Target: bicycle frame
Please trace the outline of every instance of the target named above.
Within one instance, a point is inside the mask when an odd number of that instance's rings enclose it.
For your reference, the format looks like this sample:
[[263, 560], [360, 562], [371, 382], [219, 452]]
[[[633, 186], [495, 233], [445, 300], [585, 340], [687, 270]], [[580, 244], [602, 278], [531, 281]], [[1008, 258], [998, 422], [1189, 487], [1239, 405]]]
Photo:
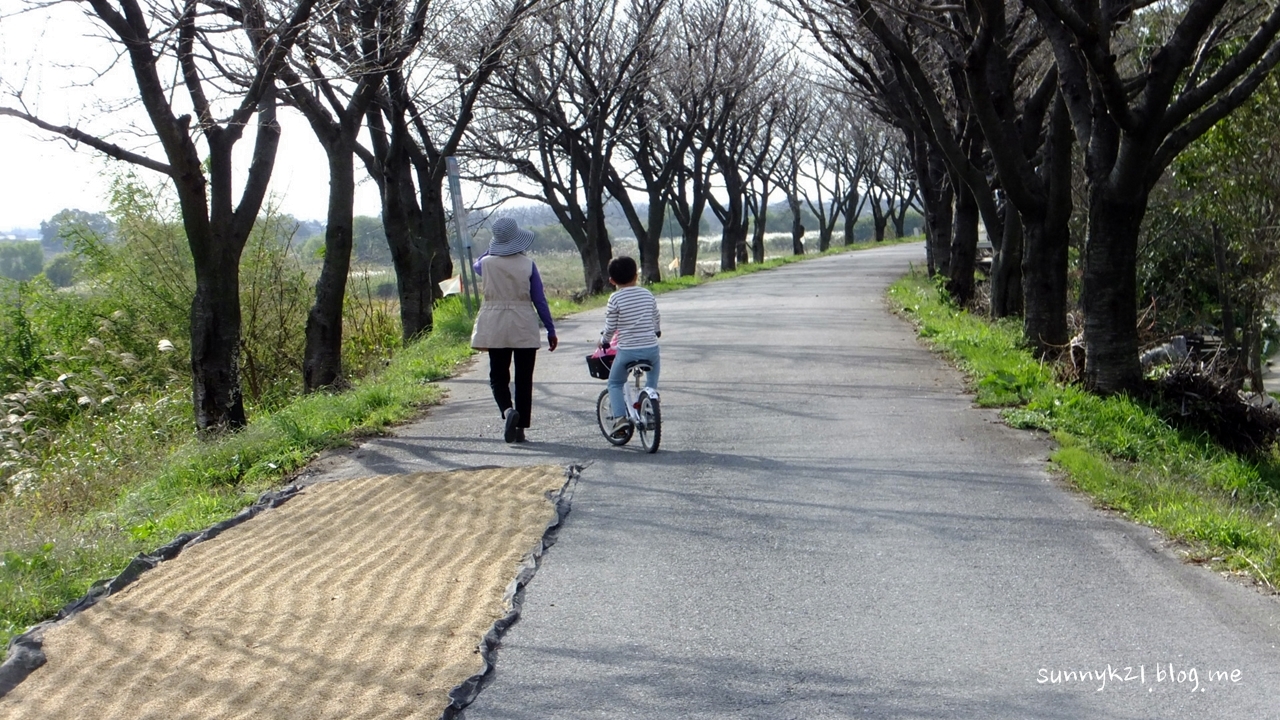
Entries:
[[644, 386], [644, 381], [647, 374], [646, 365], [636, 365], [629, 370], [631, 382], [623, 384], [624, 399], [628, 416], [637, 427], [645, 424], [639, 413], [641, 394], [646, 394], [653, 400], [659, 400], [659, 391]]
[[602, 390], [597, 397], [596, 406], [597, 423], [604, 437], [614, 446], [626, 445], [636, 433], [640, 436], [641, 443], [649, 454], [656, 452], [661, 442], [661, 415], [658, 391], [644, 386], [650, 367], [644, 363], [638, 363], [627, 369], [629, 383], [626, 378], [621, 386], [628, 422], [619, 427], [612, 414], [609, 389]]

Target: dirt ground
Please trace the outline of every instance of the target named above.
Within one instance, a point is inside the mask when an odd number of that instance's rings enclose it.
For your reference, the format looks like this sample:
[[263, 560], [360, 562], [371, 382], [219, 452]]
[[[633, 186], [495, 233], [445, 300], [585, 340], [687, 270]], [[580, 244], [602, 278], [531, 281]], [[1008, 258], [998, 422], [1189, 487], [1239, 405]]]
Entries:
[[505, 592], [555, 516], [554, 495], [566, 484], [563, 467], [541, 466], [372, 477], [313, 485], [282, 505], [211, 540], [194, 545], [123, 590], [46, 632], [43, 648], [49, 661], [0, 702], [0, 718], [361, 718], [438, 718], [448, 703], [448, 692], [484, 667], [477, 646], [487, 630], [510, 610]]

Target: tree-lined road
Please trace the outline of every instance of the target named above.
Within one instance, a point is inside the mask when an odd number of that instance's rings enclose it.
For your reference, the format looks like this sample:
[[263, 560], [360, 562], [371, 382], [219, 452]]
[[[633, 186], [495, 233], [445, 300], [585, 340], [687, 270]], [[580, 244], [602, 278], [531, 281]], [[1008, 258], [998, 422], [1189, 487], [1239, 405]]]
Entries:
[[[450, 400], [421, 421], [322, 465], [328, 477], [490, 465], [585, 464], [568, 520], [527, 591], [523, 617], [504, 639], [496, 678], [465, 713], [467, 718], [1063, 718], [1236, 718], [1272, 716], [1280, 693], [1280, 602], [1179, 559], [1156, 535], [1098, 510], [1047, 474], [1048, 441], [1001, 425], [995, 413], [973, 408], [959, 375], [917, 343], [910, 326], [886, 312], [882, 293], [889, 282], [925, 259], [919, 244], [840, 255], [658, 297], [663, 316], [663, 444], [658, 455], [608, 447], [594, 425], [594, 398], [603, 385], [587, 376], [582, 360], [603, 321], [598, 310], [562, 322], [560, 351], [539, 353], [531, 444], [506, 446], [482, 361], [450, 383]], [[1064, 671], [1102, 672], [1101, 679], [1064, 676]]]

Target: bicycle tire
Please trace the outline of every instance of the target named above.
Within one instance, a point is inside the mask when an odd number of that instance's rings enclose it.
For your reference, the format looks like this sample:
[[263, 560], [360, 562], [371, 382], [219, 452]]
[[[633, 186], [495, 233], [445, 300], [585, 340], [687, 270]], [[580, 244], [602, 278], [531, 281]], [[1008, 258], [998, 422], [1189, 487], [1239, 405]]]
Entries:
[[641, 419], [639, 430], [641, 444], [648, 453], [656, 453], [659, 447], [661, 439], [661, 414], [659, 400], [652, 397], [647, 393], [642, 393], [639, 411]]
[[632, 426], [628, 426], [616, 434], [611, 433], [612, 424], [611, 417], [611, 410], [608, 389], [601, 391], [597, 401], [597, 419], [599, 428], [607, 441], [613, 445], [618, 446], [626, 445], [633, 436], [634, 430]]

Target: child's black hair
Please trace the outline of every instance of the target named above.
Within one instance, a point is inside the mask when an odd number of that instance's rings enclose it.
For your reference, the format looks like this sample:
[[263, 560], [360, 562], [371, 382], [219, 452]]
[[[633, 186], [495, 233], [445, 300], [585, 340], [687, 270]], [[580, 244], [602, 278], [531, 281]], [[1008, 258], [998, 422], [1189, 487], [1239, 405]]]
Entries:
[[624, 285], [635, 281], [637, 276], [637, 266], [636, 262], [633, 258], [625, 256], [620, 256], [611, 260], [608, 266], [608, 272], [609, 278], [619, 285]]

